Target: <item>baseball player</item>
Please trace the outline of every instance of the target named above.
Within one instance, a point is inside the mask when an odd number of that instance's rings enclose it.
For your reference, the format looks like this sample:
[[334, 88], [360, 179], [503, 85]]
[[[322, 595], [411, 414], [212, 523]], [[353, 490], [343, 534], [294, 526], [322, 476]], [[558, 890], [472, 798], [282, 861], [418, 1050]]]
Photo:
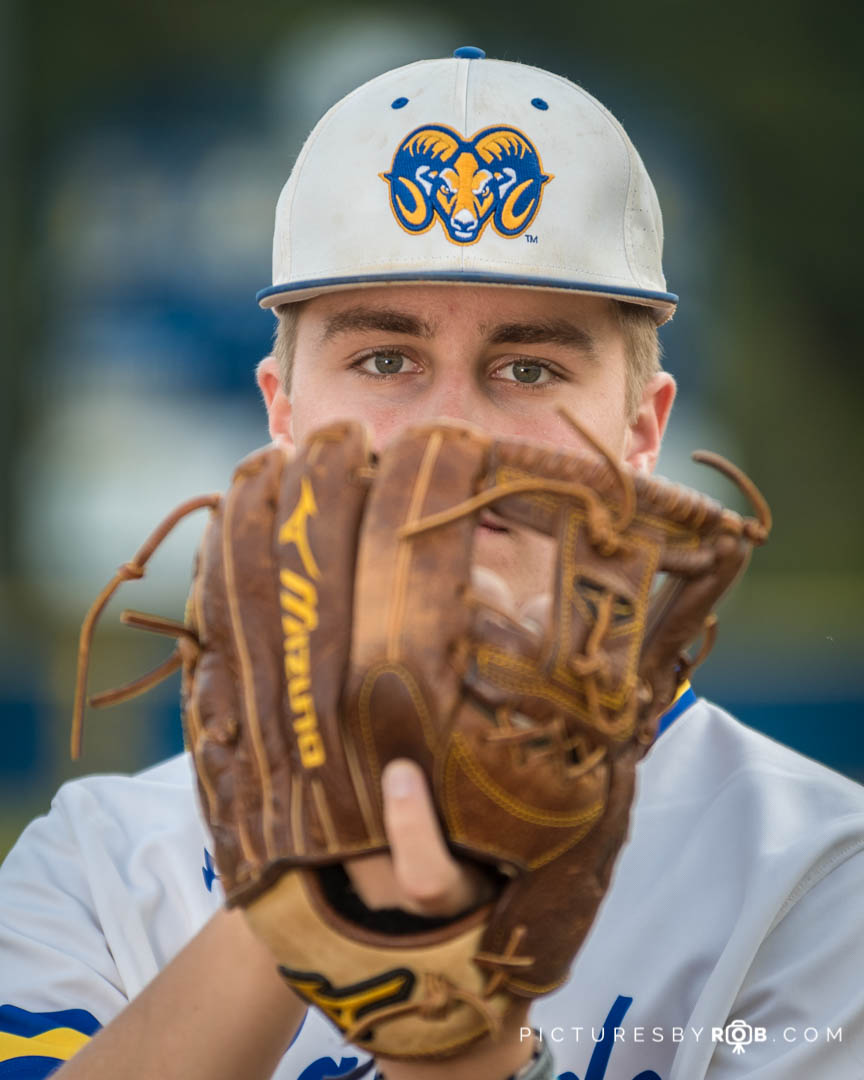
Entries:
[[[559, 407], [637, 470], [653, 470], [674, 397], [674, 380], [659, 367], [656, 331], [677, 306], [661, 272], [662, 222], [653, 187], [638, 154], [618, 122], [591, 95], [561, 77], [462, 48], [452, 58], [419, 62], [375, 78], [332, 107], [309, 137], [276, 208], [273, 284], [258, 295], [279, 316], [275, 348], [257, 369], [273, 441], [297, 446], [321, 424], [343, 417], [365, 420], [380, 447], [411, 423], [439, 417], [467, 420], [496, 435], [517, 435], [577, 450], [584, 442]], [[388, 1061], [386, 1079], [720, 1080], [864, 1077], [864, 941], [857, 912], [864, 882], [864, 796], [857, 785], [747, 729], [684, 682], [640, 768], [629, 838], [619, 857], [611, 886], [562, 989], [511, 1016], [499, 1035], [446, 1062]], [[360, 1071], [370, 1056], [291, 994], [239, 912], [227, 911], [188, 756], [182, 755], [132, 777], [93, 777], [64, 785], [46, 816], [30, 824], [0, 871], [0, 1077], [131, 1077], [320, 1079]], [[345, 867], [360, 903], [370, 912], [397, 909], [423, 918], [454, 916], [484, 901], [488, 880], [450, 855], [420, 770], [409, 760], [396, 760], [382, 777], [390, 853], [352, 861]], [[550, 560], [543, 546], [489, 512], [477, 527], [476, 548], [488, 574], [483, 587], [524, 614], [549, 590]]]

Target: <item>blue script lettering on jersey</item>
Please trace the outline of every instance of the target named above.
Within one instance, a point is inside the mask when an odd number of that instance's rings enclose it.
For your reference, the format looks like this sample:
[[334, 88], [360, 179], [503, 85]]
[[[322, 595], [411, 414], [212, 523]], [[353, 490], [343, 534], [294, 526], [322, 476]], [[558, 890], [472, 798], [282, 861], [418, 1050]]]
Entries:
[[[595, 1045], [584, 1080], [602, 1080], [606, 1077], [610, 1057], [614, 1044], [614, 1030], [620, 1027], [633, 999], [619, 995], [610, 1010], [602, 1026], [602, 1037]], [[643, 1070], [632, 1080], [663, 1080], [660, 1076], [652, 1070]], [[558, 1075], [558, 1080], [581, 1080], [572, 1070]]]
[[342, 1076], [352, 1071], [357, 1066], [359, 1058], [353, 1057], [342, 1057], [338, 1066], [332, 1057], [320, 1058], [313, 1062], [299, 1075], [298, 1080], [325, 1080], [325, 1078]]
[[213, 881], [219, 878], [215, 868], [215, 864], [211, 854], [205, 847], [204, 852], [204, 864], [202, 868], [202, 873], [207, 891], [212, 892]]

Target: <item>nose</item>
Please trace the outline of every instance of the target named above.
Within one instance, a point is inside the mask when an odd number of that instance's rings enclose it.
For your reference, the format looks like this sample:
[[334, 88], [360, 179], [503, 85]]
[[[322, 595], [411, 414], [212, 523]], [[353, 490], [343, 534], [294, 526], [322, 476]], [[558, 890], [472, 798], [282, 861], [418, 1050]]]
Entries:
[[466, 373], [465, 377], [449, 378], [430, 390], [418, 404], [416, 420], [448, 419], [463, 422], [482, 423], [481, 418], [485, 403], [474, 382]]

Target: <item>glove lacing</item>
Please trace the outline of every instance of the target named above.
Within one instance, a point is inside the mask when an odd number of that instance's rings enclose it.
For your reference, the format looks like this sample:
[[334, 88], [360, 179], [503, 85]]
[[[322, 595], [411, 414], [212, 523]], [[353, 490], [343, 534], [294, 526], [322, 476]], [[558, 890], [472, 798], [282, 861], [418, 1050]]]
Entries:
[[486, 1003], [505, 983], [508, 969], [529, 968], [536, 960], [530, 956], [518, 955], [517, 951], [527, 932], [525, 926], [517, 926], [512, 932], [504, 954], [478, 953], [473, 958], [476, 965], [493, 969], [482, 994], [456, 986], [440, 973], [427, 972], [424, 977], [425, 996], [421, 1000], [399, 1003], [383, 1007], [371, 1015], [360, 1020], [344, 1031], [346, 1042], [355, 1042], [372, 1028], [383, 1022], [391, 1021], [401, 1016], [416, 1014], [424, 1019], [433, 1020], [447, 1013], [454, 1003], [461, 1002], [473, 1008], [485, 1023], [486, 1033], [497, 1036], [501, 1028], [501, 1020]]
[[[112, 596], [124, 582], [143, 578], [148, 560], [180, 521], [190, 514], [204, 508], [215, 510], [222, 498], [218, 493], [191, 498], [174, 509], [153, 531], [130, 561], [120, 566], [112, 579], [102, 590], [87, 613], [80, 632], [76, 685], [70, 743], [71, 756], [74, 760], [80, 756], [83, 736], [83, 717], [86, 704], [97, 706], [121, 702], [144, 692], [177, 670], [183, 662], [183, 651], [179, 646], [168, 658], [151, 671], [124, 686], [87, 698], [87, 678], [91, 645], [97, 622]], [[186, 643], [186, 649], [197, 648], [197, 639], [194, 633], [183, 624], [170, 619], [133, 612], [125, 612], [121, 618], [128, 624], [175, 637]]]

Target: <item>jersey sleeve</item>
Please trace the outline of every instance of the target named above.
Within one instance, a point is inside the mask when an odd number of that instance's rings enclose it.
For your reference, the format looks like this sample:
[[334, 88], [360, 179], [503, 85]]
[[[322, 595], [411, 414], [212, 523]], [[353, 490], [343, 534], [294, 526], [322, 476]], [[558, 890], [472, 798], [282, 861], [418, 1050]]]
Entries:
[[81, 848], [64, 800], [58, 796], [48, 814], [29, 825], [0, 868], [0, 1080], [44, 1077], [78, 1050], [127, 1003], [119, 973], [101, 926], [87, 873], [87, 859]]
[[864, 1075], [864, 944], [860, 912], [864, 886], [864, 841], [859, 840], [850, 852], [841, 849], [832, 856], [833, 867], [808, 888], [803, 882], [800, 899], [791, 896], [787, 909], [759, 947], [728, 1016], [722, 1036], [713, 1041], [713, 1053], [705, 1077], [709, 1080], [784, 1080], [794, 1077], [817, 1077], [821, 1080], [856, 1080]]

